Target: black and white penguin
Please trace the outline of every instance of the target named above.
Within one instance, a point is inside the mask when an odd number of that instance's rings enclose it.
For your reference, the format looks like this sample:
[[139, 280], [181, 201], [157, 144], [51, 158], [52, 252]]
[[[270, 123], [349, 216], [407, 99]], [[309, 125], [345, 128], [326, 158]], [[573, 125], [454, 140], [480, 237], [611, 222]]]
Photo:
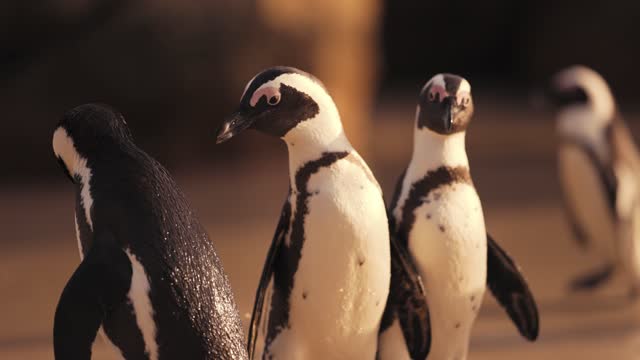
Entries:
[[589, 247], [601, 257], [602, 263], [598, 268], [575, 280], [571, 285], [576, 290], [593, 288], [605, 282], [617, 270], [628, 279], [632, 296], [640, 292], [640, 214], [640, 157], [631, 135], [618, 112], [614, 98], [605, 80], [597, 72], [583, 66], [574, 66], [560, 72], [553, 77], [551, 85], [551, 94], [557, 109], [557, 131], [559, 139], [558, 156], [559, 175], [564, 194], [566, 214], [576, 239], [582, 247]]
[[[536, 339], [538, 334], [538, 314], [535, 302], [526, 282], [511, 259], [486, 232], [481, 203], [472, 181], [465, 146], [465, 133], [474, 111], [470, 83], [457, 75], [439, 74], [430, 79], [420, 93], [415, 122], [413, 155], [408, 167], [400, 178], [390, 206], [390, 234], [411, 256], [424, 283], [430, 317], [430, 330], [421, 332], [432, 337], [428, 360], [465, 360], [467, 356], [471, 329], [483, 300], [483, 296], [487, 285], [514, 322], [522, 335], [531, 340]], [[425, 360], [408, 352], [406, 348], [412, 346], [414, 340], [402, 336], [403, 332], [412, 332], [396, 316], [386, 317], [381, 328], [380, 345], [380, 358]], [[406, 308], [402, 299], [405, 295], [390, 293], [389, 306], [399, 306], [398, 315]]]
[[79, 248], [82, 261], [66, 285], [56, 309], [54, 324], [54, 351], [56, 359], [90, 359], [92, 347], [98, 330], [102, 329], [106, 338], [121, 358], [129, 359], [246, 359], [247, 355], [239, 316], [228, 281], [211, 241], [182, 193], [167, 171], [156, 161], [135, 145], [124, 118], [115, 110], [105, 105], [87, 104], [75, 108], [65, 114], [53, 134], [53, 150], [62, 168], [74, 184], [76, 192], [76, 208], [75, 217]]
[[[377, 336], [389, 289], [390, 273], [390, 250], [386, 211], [381, 190], [367, 165], [350, 144], [344, 132], [338, 110], [324, 86], [312, 75], [291, 67], [275, 67], [263, 71], [249, 81], [242, 96], [238, 110], [222, 124], [216, 141], [222, 142], [249, 128], [280, 138], [287, 144], [289, 155], [290, 189], [264, 267], [257, 292], [249, 336], [249, 355], [254, 358], [260, 328], [264, 339], [263, 359], [375, 359], [377, 346]], [[263, 311], [268, 313], [266, 321], [261, 320]]]

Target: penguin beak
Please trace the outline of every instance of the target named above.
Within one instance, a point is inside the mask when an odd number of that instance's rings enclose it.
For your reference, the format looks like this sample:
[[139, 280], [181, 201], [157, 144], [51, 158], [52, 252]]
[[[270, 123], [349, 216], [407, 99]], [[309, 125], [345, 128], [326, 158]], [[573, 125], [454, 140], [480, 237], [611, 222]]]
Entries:
[[222, 143], [230, 139], [239, 133], [250, 127], [253, 123], [253, 120], [249, 118], [240, 111], [237, 111], [224, 120], [219, 129], [217, 133], [216, 144]]
[[453, 97], [446, 97], [443, 101], [444, 109], [441, 120], [442, 120], [444, 130], [448, 133], [452, 130], [453, 126], [453, 119], [455, 110], [456, 102]]

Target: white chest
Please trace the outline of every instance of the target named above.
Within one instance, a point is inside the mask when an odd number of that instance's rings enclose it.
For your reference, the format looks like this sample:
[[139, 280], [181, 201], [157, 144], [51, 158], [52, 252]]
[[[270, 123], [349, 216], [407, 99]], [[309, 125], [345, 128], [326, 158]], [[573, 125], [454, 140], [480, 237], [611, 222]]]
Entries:
[[458, 183], [434, 190], [425, 198], [423, 204], [415, 210], [415, 222], [409, 234], [409, 248], [415, 259], [428, 287], [432, 284], [438, 287], [438, 291], [457, 292], [465, 292], [485, 286], [486, 278], [486, 233], [482, 209], [480, 201], [474, 188], [470, 184]]
[[559, 148], [558, 159], [559, 173], [566, 200], [579, 225], [585, 232], [587, 237], [592, 241], [597, 250], [608, 256], [614, 256], [613, 250], [614, 238], [616, 233], [614, 220], [608, 198], [601, 174], [588, 155], [578, 147], [573, 145], [564, 145]]
[[[295, 338], [296, 346], [312, 358], [368, 358], [362, 354], [374, 355], [378, 328], [388, 293], [390, 277], [390, 260], [387, 221], [384, 203], [379, 189], [358, 166], [348, 161], [341, 161], [328, 168], [322, 168], [310, 178], [307, 189], [310, 194], [307, 201], [308, 212], [304, 220], [305, 237], [290, 299], [290, 328], [282, 332], [278, 342], [283, 343], [285, 338]], [[293, 194], [291, 200], [295, 205], [297, 195]], [[281, 352], [295, 351], [289, 348]], [[294, 204], [292, 212], [297, 211]]]
[[424, 199], [424, 203], [415, 210], [416, 219], [409, 236], [409, 248], [424, 280], [431, 317], [432, 339], [430, 359], [442, 360], [465, 359], [467, 351], [471, 329], [477, 315], [486, 288], [487, 254], [485, 225], [480, 201], [473, 186], [465, 183], [456, 183], [433, 191]]

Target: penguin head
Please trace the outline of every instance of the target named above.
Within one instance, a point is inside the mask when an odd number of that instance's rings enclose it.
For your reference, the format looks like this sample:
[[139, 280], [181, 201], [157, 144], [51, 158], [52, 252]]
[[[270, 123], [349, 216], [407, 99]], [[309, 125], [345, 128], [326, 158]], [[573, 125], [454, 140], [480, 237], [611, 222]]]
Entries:
[[585, 66], [579, 65], [574, 65], [559, 72], [552, 77], [549, 89], [550, 99], [557, 111], [574, 110], [580, 110], [592, 113], [596, 118], [603, 119], [610, 119], [615, 111], [615, 101], [608, 85], [602, 76], [595, 71]]
[[[217, 134], [217, 143], [221, 143], [231, 138], [246, 129], [251, 128], [276, 137], [283, 138], [295, 128], [310, 128], [311, 132], [321, 133], [323, 127], [341, 127], [336, 107], [323, 84], [312, 75], [292, 67], [273, 67], [261, 72], [248, 82], [241, 97], [238, 110], [223, 122]], [[334, 116], [318, 118], [320, 112], [330, 113]]]
[[438, 74], [431, 78], [422, 89], [418, 101], [416, 125], [418, 129], [427, 128], [432, 131], [442, 135], [447, 135], [460, 132], [465, 131], [471, 119], [474, 109], [470, 85], [467, 80], [459, 76], [451, 74]]
[[54, 154], [66, 175], [74, 182], [81, 172], [87, 170], [87, 162], [96, 157], [100, 153], [115, 148], [121, 148], [123, 144], [132, 144], [132, 137], [128, 127], [122, 115], [114, 109], [106, 105], [98, 104], [86, 104], [77, 107], [65, 113], [55, 130], [52, 141]]

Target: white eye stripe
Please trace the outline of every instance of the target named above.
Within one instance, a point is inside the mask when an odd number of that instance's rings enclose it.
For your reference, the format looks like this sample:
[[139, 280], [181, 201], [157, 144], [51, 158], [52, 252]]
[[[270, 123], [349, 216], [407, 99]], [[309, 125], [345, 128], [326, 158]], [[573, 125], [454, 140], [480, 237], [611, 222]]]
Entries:
[[443, 74], [439, 74], [435, 76], [434, 76], [427, 85], [431, 84], [433, 88], [433, 86], [439, 86], [443, 88], [445, 88], [446, 84], [445, 82], [444, 75]]
[[471, 88], [470, 84], [466, 79], [462, 79], [457, 91], [457, 95], [460, 95], [466, 93], [466, 94], [470, 94], [471, 90]]
[[442, 102], [449, 94], [444, 87], [439, 85], [440, 84], [435, 84], [430, 88], [429, 95], [429, 99], [432, 100], [436, 100], [436, 99], [440, 102]]

